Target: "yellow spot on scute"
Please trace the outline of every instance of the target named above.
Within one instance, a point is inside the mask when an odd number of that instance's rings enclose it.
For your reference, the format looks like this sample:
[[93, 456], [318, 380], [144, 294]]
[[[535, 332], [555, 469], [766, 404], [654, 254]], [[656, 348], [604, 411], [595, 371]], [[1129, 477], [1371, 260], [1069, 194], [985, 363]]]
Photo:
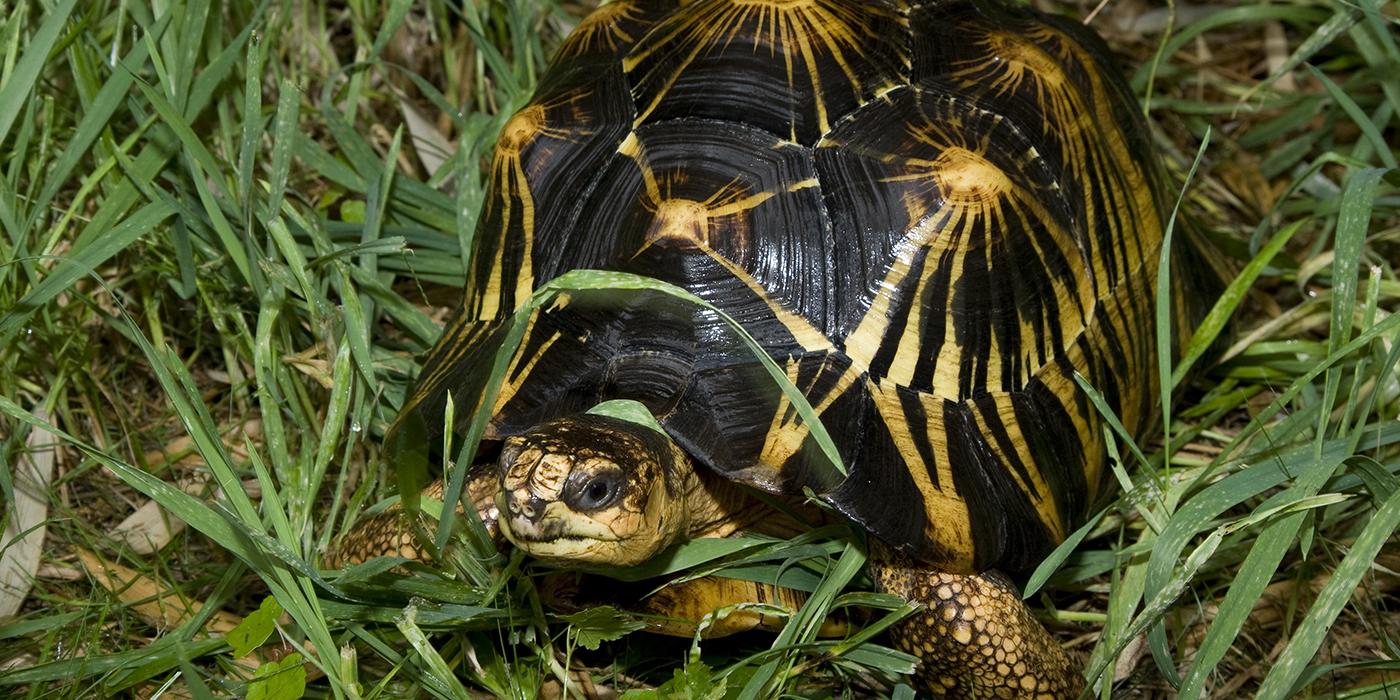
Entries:
[[655, 218], [647, 236], [648, 243], [665, 240], [688, 241], [702, 245], [706, 243], [709, 224], [709, 211], [705, 205], [697, 201], [682, 199], [666, 199], [657, 206]]
[[995, 200], [1011, 190], [1012, 184], [1006, 173], [979, 154], [960, 147], [950, 147], [943, 151], [936, 159], [931, 170], [941, 194], [946, 201], [961, 204], [976, 204]]
[[1014, 35], [1005, 33], [990, 33], [984, 41], [992, 53], [1013, 66], [1013, 72], [1019, 74], [1023, 71], [1035, 76], [1038, 81], [1052, 89], [1059, 89], [1069, 81], [1061, 64], [1035, 43]]
[[502, 129], [498, 146], [499, 150], [517, 153], [532, 141], [543, 131], [546, 121], [545, 109], [540, 105], [531, 105], [522, 109], [510, 118]]

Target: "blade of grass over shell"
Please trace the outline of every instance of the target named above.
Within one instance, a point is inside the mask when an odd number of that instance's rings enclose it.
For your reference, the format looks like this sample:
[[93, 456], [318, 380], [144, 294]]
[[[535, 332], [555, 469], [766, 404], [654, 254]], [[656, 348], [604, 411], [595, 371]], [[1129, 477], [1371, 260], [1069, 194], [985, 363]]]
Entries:
[[717, 315], [742, 341], [747, 349], [762, 365], [807, 426], [818, 447], [840, 477], [846, 476], [847, 472], [833, 441], [810, 403], [787, 375], [739, 322], [720, 309], [680, 287], [654, 279], [630, 274], [608, 271], [574, 270], [552, 280], [543, 287], [550, 297], [558, 290], [586, 291], [592, 289], [617, 289], [659, 291], [696, 305]]
[[[494, 406], [502, 379], [523, 338], [529, 314], [548, 306], [560, 292], [583, 293], [602, 290], [644, 290], [657, 291], [696, 305], [714, 313], [741, 339], [750, 353], [758, 359], [809, 428], [811, 436], [836, 472], [844, 478], [846, 470], [833, 441], [805, 396], [740, 323], [718, 308], [682, 288], [655, 279], [619, 272], [591, 270], [572, 270], [542, 285], [516, 311], [510, 321], [509, 334], [495, 354], [486, 392], [478, 406]], [[477, 443], [484, 432], [490, 410], [478, 410], [473, 416], [456, 463], [459, 467], [449, 477], [444, 497], [447, 502], [457, 502], [465, 479], [465, 470], [474, 458]], [[446, 509], [434, 543], [439, 551], [445, 548], [456, 516], [454, 509]]]
[[1090, 400], [1095, 409], [1108, 425], [1116, 436], [1128, 447], [1138, 461], [1139, 465], [1145, 468], [1149, 466], [1150, 462], [1127, 429], [1099, 391], [1091, 385], [1085, 377], [1076, 371], [1074, 379], [1079, 388]]

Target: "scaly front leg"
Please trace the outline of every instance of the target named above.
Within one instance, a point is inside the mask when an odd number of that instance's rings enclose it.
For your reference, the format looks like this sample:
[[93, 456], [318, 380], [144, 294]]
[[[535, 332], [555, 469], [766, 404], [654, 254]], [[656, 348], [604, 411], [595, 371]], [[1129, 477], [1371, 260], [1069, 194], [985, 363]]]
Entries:
[[[360, 520], [348, 533], [337, 541], [322, 559], [325, 568], [338, 568], [363, 562], [378, 556], [397, 556], [424, 561], [429, 559], [428, 553], [419, 546], [413, 534], [414, 530], [402, 508], [396, 504], [384, 511]], [[499, 515], [495, 498], [500, 488], [495, 462], [483, 462], [473, 466], [469, 472], [464, 490], [491, 538], [499, 547], [504, 541], [498, 525]], [[425, 488], [420, 497], [440, 500], [443, 498], [444, 482], [439, 480]], [[464, 512], [459, 503], [458, 513]]]

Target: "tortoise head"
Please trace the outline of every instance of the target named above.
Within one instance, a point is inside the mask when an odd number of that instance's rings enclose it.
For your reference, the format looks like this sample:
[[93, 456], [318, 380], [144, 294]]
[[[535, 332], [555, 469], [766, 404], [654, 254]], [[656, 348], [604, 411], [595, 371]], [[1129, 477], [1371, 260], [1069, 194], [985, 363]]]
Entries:
[[630, 566], [646, 561], [685, 534], [688, 516], [680, 470], [691, 468], [687, 456], [664, 433], [642, 424], [600, 415], [580, 414], [544, 423], [527, 433], [505, 440], [499, 460], [501, 488], [497, 495], [501, 530], [512, 543], [533, 556], [551, 561], [593, 565]]

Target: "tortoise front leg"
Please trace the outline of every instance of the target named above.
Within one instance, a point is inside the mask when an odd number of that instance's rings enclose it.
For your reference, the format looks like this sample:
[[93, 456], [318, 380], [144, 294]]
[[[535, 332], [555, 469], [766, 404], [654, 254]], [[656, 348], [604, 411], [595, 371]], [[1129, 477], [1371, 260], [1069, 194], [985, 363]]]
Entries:
[[[353, 528], [336, 542], [323, 558], [325, 568], [341, 568], [347, 565], [358, 564], [378, 556], [398, 556], [427, 562], [429, 555], [419, 547], [414, 535], [414, 529], [400, 505], [396, 504], [386, 510], [358, 521]], [[500, 487], [495, 462], [483, 462], [472, 466], [464, 488], [466, 499], [471, 502], [491, 538], [499, 548], [505, 541], [498, 524], [499, 514], [495, 498]], [[421, 493], [422, 498], [442, 500], [445, 484], [441, 479], [426, 487]], [[464, 513], [460, 502], [457, 508], [458, 513]]]
[[1012, 583], [995, 571], [977, 575], [960, 575], [937, 572], [904, 557], [886, 554], [875, 561], [872, 572], [878, 588], [924, 606], [892, 629], [895, 647], [922, 658], [917, 679], [932, 693], [964, 698], [1033, 698], [1051, 700], [1076, 697], [1084, 685], [1076, 664], [1027, 609]]

